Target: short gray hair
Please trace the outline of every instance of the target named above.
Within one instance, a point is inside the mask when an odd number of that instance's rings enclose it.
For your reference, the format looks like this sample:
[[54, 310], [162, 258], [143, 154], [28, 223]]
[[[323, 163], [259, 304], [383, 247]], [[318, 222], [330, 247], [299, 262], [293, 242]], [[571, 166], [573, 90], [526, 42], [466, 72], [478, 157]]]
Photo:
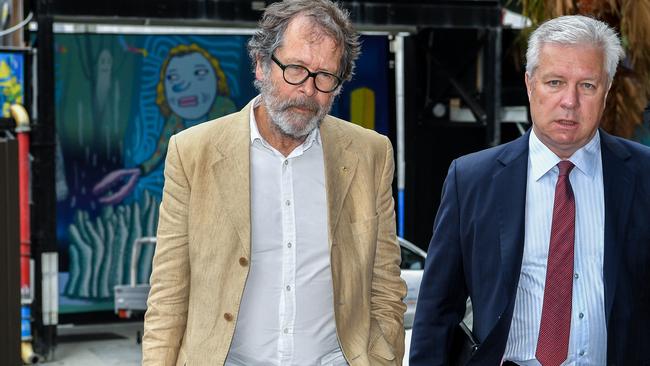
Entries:
[[604, 67], [608, 75], [608, 80], [610, 84], [615, 75], [618, 63], [625, 55], [616, 31], [603, 22], [589, 17], [578, 15], [569, 15], [555, 18], [547, 21], [540, 25], [530, 36], [528, 42], [526, 72], [531, 76], [538, 66], [541, 47], [545, 44], [588, 46], [599, 48], [604, 52]]
[[301, 15], [307, 16], [318, 29], [333, 39], [337, 47], [342, 47], [342, 54], [339, 66], [339, 76], [344, 80], [350, 80], [354, 73], [355, 61], [360, 53], [359, 35], [354, 29], [349, 19], [349, 13], [337, 4], [327, 0], [287, 0], [280, 2], [272, 3], [266, 9], [259, 23], [259, 27], [248, 43], [248, 50], [254, 69], [259, 58], [266, 70], [271, 61], [271, 55], [277, 48], [281, 47], [284, 39], [284, 34], [288, 25], [296, 16]]

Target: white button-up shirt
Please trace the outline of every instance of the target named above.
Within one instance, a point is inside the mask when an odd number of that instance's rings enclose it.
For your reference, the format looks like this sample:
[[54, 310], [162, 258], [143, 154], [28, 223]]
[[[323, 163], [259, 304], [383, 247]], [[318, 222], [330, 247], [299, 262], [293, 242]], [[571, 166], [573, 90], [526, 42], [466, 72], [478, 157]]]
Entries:
[[[604, 253], [604, 193], [600, 137], [598, 131], [590, 142], [573, 154], [569, 159], [575, 166], [569, 177], [574, 193], [576, 210], [574, 256], [574, 270], [571, 327], [567, 360], [562, 365], [569, 366], [606, 365], [607, 336], [604, 303], [603, 263]], [[555, 189], [559, 171], [557, 164], [561, 159], [546, 147], [531, 130], [529, 142], [529, 155], [525, 218], [525, 239], [522, 266], [516, 297], [513, 317], [504, 359], [528, 366], [540, 366], [535, 356], [541, 320]]]
[[[338, 342], [335, 323], [328, 232], [327, 203], [323, 153], [319, 130], [312, 131], [304, 142], [286, 157], [266, 142], [260, 134], [251, 108], [250, 120], [251, 138], [250, 156], [251, 192], [251, 265], [240, 307], [234, 336], [226, 362], [227, 366], [282, 365], [347, 365]], [[260, 98], [256, 97], [254, 107], [259, 104]]]

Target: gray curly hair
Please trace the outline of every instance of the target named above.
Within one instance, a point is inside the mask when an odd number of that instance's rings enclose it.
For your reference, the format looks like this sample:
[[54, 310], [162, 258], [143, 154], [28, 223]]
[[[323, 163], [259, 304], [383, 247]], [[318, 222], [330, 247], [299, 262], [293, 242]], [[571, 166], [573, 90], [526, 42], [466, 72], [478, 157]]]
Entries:
[[608, 76], [608, 80], [610, 84], [614, 78], [618, 64], [625, 54], [616, 32], [604, 22], [589, 17], [578, 15], [569, 15], [555, 18], [547, 21], [540, 25], [531, 35], [528, 42], [526, 72], [531, 76], [538, 66], [540, 53], [542, 46], [547, 43], [560, 45], [593, 46], [602, 49], [604, 53], [604, 66]]
[[285, 1], [273, 3], [267, 7], [259, 23], [259, 27], [248, 43], [248, 49], [254, 70], [259, 59], [266, 71], [271, 63], [271, 56], [276, 49], [282, 46], [286, 29], [291, 20], [300, 15], [307, 16], [318, 29], [334, 40], [337, 47], [342, 47], [342, 54], [339, 66], [339, 76], [344, 80], [350, 80], [354, 74], [355, 62], [360, 53], [359, 35], [354, 29], [349, 19], [349, 13], [337, 4], [327, 0], [285, 0]]

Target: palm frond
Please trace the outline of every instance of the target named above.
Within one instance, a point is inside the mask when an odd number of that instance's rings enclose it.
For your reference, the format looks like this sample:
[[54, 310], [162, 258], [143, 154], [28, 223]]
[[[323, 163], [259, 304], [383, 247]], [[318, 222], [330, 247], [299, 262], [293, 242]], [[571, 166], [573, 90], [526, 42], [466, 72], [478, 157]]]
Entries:
[[648, 99], [648, 82], [650, 82], [650, 1], [640, 1], [626, 0], [624, 4], [622, 13], [623, 15], [621, 23], [621, 33], [625, 35], [628, 45], [628, 53], [632, 68], [637, 72], [641, 80], [648, 80], [643, 87], [645, 93], [644, 97]]
[[641, 98], [641, 83], [637, 75], [632, 70], [621, 67], [617, 74], [615, 80], [609, 92], [606, 103], [606, 107], [601, 120], [601, 126], [607, 131], [615, 135], [627, 138], [632, 137], [636, 128], [642, 121], [642, 115], [645, 105], [645, 98]]

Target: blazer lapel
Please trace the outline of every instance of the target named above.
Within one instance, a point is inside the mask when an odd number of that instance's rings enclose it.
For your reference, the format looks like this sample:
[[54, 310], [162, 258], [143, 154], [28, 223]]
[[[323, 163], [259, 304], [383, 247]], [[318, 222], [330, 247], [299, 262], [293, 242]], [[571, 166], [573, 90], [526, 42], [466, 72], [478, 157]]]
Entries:
[[218, 192], [220, 199], [220, 203], [229, 214], [232, 224], [236, 229], [246, 257], [250, 255], [250, 173], [250, 137], [249, 114], [252, 107], [250, 103], [240, 111], [230, 127], [222, 130], [222, 134], [213, 139], [214, 154], [215, 158], [212, 164], [210, 173], [214, 179], [214, 187]]
[[321, 138], [323, 146], [326, 186], [326, 191], [328, 203], [328, 216], [329, 240], [330, 248], [340, 218], [340, 214], [358, 163], [358, 159], [357, 155], [348, 149], [352, 143], [351, 138], [343, 133], [337, 125], [339, 123], [349, 123], [347, 122], [339, 122], [328, 115], [323, 121], [320, 127]]
[[497, 364], [501, 360], [490, 360], [491, 355], [502, 355], [505, 349], [507, 337], [511, 322], [524, 247], [525, 211], [528, 159], [528, 143], [529, 133], [504, 146], [495, 163], [495, 172], [490, 183], [491, 191], [491, 198], [486, 204], [495, 206], [498, 228], [493, 228], [499, 232], [499, 247], [500, 263], [494, 263], [495, 269], [501, 271], [501, 281], [498, 292], [492, 295], [495, 299], [488, 311], [495, 319], [482, 343], [481, 347], [474, 356], [475, 363], [469, 364]]
[[494, 196], [497, 203], [497, 211], [499, 226], [501, 268], [504, 287], [507, 291], [505, 300], [509, 303], [516, 293], [516, 286], [520, 271], [524, 245], [525, 225], [525, 209], [528, 162], [528, 143], [530, 131], [508, 146], [497, 159], [502, 168], [497, 171], [493, 177]]
[[601, 130], [601, 149], [603, 169], [603, 177], [605, 212], [604, 245], [604, 262], [603, 266], [605, 299], [605, 313], [608, 325], [616, 289], [617, 277], [620, 265], [621, 248], [625, 243], [625, 229], [629, 214], [635, 188], [634, 174], [625, 162], [632, 156], [622, 145], [611, 136]]

